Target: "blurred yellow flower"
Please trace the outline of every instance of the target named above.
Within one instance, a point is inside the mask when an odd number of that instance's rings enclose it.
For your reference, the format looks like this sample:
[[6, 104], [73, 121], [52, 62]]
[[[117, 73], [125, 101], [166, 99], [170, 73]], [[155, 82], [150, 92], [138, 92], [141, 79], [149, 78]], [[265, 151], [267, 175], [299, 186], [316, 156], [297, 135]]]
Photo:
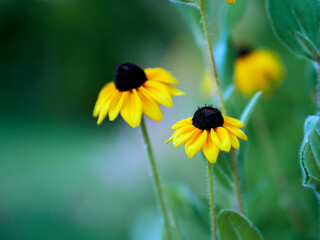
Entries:
[[172, 96], [183, 95], [185, 93], [170, 85], [179, 83], [170, 73], [160, 68], [148, 68], [144, 70], [132, 63], [127, 62], [118, 66], [115, 72], [114, 80], [103, 87], [99, 94], [94, 108], [93, 115], [94, 117], [98, 117], [97, 124], [100, 124], [105, 118], [108, 113], [109, 115], [109, 120], [112, 121], [118, 116], [119, 112], [123, 118], [130, 126], [134, 128], [140, 125], [141, 119], [143, 113], [153, 120], [159, 122], [163, 117], [159, 103], [167, 107], [173, 107]]
[[215, 83], [212, 77], [212, 75], [209, 70], [205, 70], [203, 76], [201, 84], [201, 94], [206, 98], [210, 98], [214, 95], [216, 90]]
[[247, 141], [247, 136], [240, 128], [244, 127], [244, 123], [234, 118], [223, 116], [219, 110], [212, 107], [206, 106], [198, 109], [194, 114], [194, 116], [180, 121], [173, 125], [170, 129], [176, 129], [172, 136], [165, 142], [173, 141], [173, 145], [177, 147], [184, 143], [186, 155], [191, 158], [202, 149], [202, 151], [209, 162], [215, 163], [217, 159], [220, 150], [229, 152], [232, 147], [238, 150], [239, 146], [238, 137], [246, 141]]
[[261, 49], [250, 52], [251, 51], [244, 51], [240, 52], [240, 55], [235, 64], [235, 82], [238, 90], [244, 94], [248, 95], [252, 95], [258, 91], [262, 91], [264, 93], [269, 93], [280, 83], [283, 78], [284, 72], [284, 68], [282, 63], [280, 59], [276, 54], [269, 50]]
[[225, 1], [229, 4], [235, 4], [235, 0], [227, 0]]

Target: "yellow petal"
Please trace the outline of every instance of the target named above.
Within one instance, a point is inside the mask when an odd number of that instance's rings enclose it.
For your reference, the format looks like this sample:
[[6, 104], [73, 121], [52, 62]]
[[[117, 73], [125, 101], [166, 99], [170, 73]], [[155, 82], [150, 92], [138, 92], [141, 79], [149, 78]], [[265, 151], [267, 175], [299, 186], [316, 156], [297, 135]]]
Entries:
[[202, 148], [207, 139], [208, 133], [208, 131], [204, 130], [199, 130], [199, 132], [195, 132], [193, 136], [185, 143], [185, 150], [187, 154], [188, 157], [191, 158]]
[[151, 81], [146, 81], [143, 85], [144, 88], [141, 88], [141, 91], [145, 94], [149, 96], [154, 99], [154, 100], [167, 107], [172, 107], [173, 105], [172, 99], [165, 85], [159, 82]]
[[233, 134], [231, 133], [229, 134], [232, 147], [236, 149], [239, 149], [240, 146], [238, 138]]
[[229, 133], [225, 128], [221, 127], [217, 127], [215, 130], [216, 133], [222, 146], [223, 147], [229, 152], [231, 148], [231, 145]]
[[235, 127], [240, 128], [244, 127], [244, 123], [237, 119], [230, 117], [223, 116], [224, 122], [230, 125]]
[[165, 84], [165, 87], [166, 85], [168, 91], [171, 96], [179, 96], [184, 95], [186, 94], [182, 91], [181, 91], [173, 86], [169, 84]]
[[97, 117], [99, 114], [100, 109], [104, 106], [109, 99], [112, 93], [116, 90], [113, 82], [109, 82], [111, 83], [106, 84], [102, 89], [99, 94], [94, 108], [93, 115], [95, 117]]
[[165, 141], [165, 145], [166, 144], [171, 141], [172, 141], [176, 133], [175, 131], [167, 141]]
[[212, 140], [213, 144], [215, 144], [219, 149], [223, 151], [227, 151], [227, 148], [224, 144], [224, 146], [221, 144], [216, 132], [214, 131], [216, 130], [212, 129], [210, 131], [210, 136]]
[[171, 141], [175, 138], [183, 134], [188, 133], [196, 128], [192, 125], [185, 125], [183, 126], [174, 132], [172, 135], [165, 143], [166, 144], [170, 141]]
[[126, 122], [132, 127], [134, 128], [140, 125], [142, 113], [142, 104], [140, 99], [135, 89], [132, 89], [134, 90], [124, 92], [123, 94], [125, 94], [123, 105], [120, 111], [121, 115]]
[[180, 146], [181, 144], [185, 142], [189, 139], [190, 139], [194, 132], [195, 132], [196, 128], [192, 125], [187, 125], [189, 126], [185, 126], [177, 130], [176, 131], [177, 135], [176, 133], [173, 137], [173, 145], [176, 147]]
[[192, 124], [192, 117], [188, 118], [182, 120], [178, 122], [173, 125], [172, 125], [171, 129], [176, 129], [181, 127], [185, 125], [189, 125]]
[[103, 121], [107, 114], [111, 103], [112, 103], [114, 96], [117, 95], [118, 91], [116, 89], [107, 100], [106, 98], [106, 100], [101, 107], [99, 114], [99, 116], [97, 122], [98, 126]]
[[206, 143], [203, 145], [202, 150], [205, 156], [210, 163], [215, 163], [218, 157], [219, 152], [219, 148], [214, 144], [210, 135], [208, 135]]
[[148, 68], [144, 70], [144, 71], [146, 75], [148, 80], [160, 81], [161, 82], [175, 84], [179, 84], [179, 82], [167, 71], [161, 68]]
[[160, 121], [163, 117], [161, 109], [159, 104], [152, 99], [152, 98], [145, 94], [140, 89], [144, 87], [142, 85], [141, 87], [137, 89], [138, 94], [141, 100], [142, 104], [143, 113], [151, 119], [157, 122], [161, 122]]
[[108, 116], [109, 114], [109, 120], [112, 121], [117, 117], [123, 104], [124, 99], [124, 95], [123, 92], [118, 92], [116, 96], [113, 99], [110, 105], [109, 111]]
[[241, 139], [245, 141], [247, 141], [247, 137], [245, 133], [241, 130], [238, 128], [231, 127], [229, 126], [225, 126], [226, 129]]

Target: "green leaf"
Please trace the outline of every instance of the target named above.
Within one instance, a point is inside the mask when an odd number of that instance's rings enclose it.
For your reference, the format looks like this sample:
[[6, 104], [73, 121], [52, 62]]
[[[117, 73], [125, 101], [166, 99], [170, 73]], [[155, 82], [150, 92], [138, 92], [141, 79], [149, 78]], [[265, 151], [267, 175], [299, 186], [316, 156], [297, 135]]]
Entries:
[[228, 31], [231, 31], [241, 19], [245, 11], [246, 3], [245, 5], [246, 1], [244, 0], [237, 0], [235, 4], [230, 5], [226, 6], [227, 11], [225, 15], [225, 25]]
[[316, 60], [316, 61], [320, 58], [319, 55], [318, 51], [312, 42], [304, 35], [298, 32], [296, 32], [296, 37], [301, 46], [305, 51], [308, 55], [309, 58], [312, 59]]
[[217, 162], [213, 165], [216, 178], [223, 186], [229, 189], [233, 189], [233, 174], [231, 162], [231, 158], [230, 153], [225, 153], [227, 152], [220, 151]]
[[301, 146], [300, 153], [300, 160], [301, 166], [303, 173], [303, 185], [309, 187], [314, 188], [319, 194], [320, 190], [320, 136], [317, 130], [319, 123], [319, 116], [310, 116], [305, 120], [304, 133], [304, 139]]
[[214, 54], [216, 60], [217, 58], [217, 67], [218, 71], [221, 81], [222, 88], [226, 88], [229, 85], [233, 83], [233, 78], [234, 66], [236, 58], [236, 50], [234, 46], [230, 35], [228, 31], [224, 30], [221, 34], [217, 43], [215, 47]]
[[307, 57], [308, 59], [315, 60], [319, 59], [320, 39], [320, 5], [318, 0], [271, 0], [267, 0], [267, 7], [268, 13], [274, 32], [281, 42], [297, 55]]
[[217, 223], [219, 232], [220, 240], [259, 240], [263, 239], [261, 235], [258, 230], [254, 227], [250, 221], [243, 216], [236, 212], [232, 210], [222, 210], [219, 214], [217, 219]]
[[260, 97], [262, 93], [260, 90], [259, 92], [258, 92], [252, 97], [250, 101], [247, 105], [240, 118], [240, 120], [246, 124], [247, 124], [248, 121], [251, 116], [252, 113], [256, 104]]

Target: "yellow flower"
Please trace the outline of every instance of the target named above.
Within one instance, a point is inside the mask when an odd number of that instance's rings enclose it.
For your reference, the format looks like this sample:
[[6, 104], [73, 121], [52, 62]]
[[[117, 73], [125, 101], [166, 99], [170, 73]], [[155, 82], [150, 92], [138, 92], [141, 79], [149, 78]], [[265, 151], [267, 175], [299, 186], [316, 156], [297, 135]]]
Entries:
[[227, 0], [225, 1], [229, 4], [235, 4], [235, 0]]
[[184, 143], [186, 153], [189, 158], [191, 158], [202, 149], [202, 151], [209, 162], [214, 163], [217, 159], [220, 150], [229, 152], [232, 147], [238, 150], [239, 146], [238, 137], [246, 141], [247, 141], [247, 136], [240, 128], [244, 127], [244, 123], [236, 119], [222, 115], [218, 109], [206, 106], [198, 109], [194, 114], [194, 116], [180, 121], [173, 125], [171, 128], [176, 130], [170, 138], [165, 142], [173, 141], [173, 145], [177, 147]]
[[119, 112], [123, 118], [130, 126], [134, 128], [140, 125], [142, 114], [144, 114], [153, 120], [159, 122], [163, 117], [159, 103], [167, 107], [173, 107], [172, 96], [183, 95], [185, 93], [170, 85], [179, 83], [170, 73], [160, 68], [148, 68], [144, 70], [132, 63], [127, 62], [120, 65], [116, 69], [113, 82], [111, 82], [105, 85], [100, 92], [94, 108], [93, 115], [94, 117], [98, 117], [97, 124], [100, 124], [105, 118], [108, 113], [109, 117], [109, 120], [112, 121], [118, 116]]
[[273, 52], [266, 50], [260, 49], [262, 50], [256, 50], [251, 52], [246, 50], [240, 52], [239, 57], [236, 61], [235, 66], [235, 79], [236, 85], [239, 91], [247, 95], [251, 95], [259, 91], [266, 93], [270, 93], [281, 81], [283, 79], [284, 71], [283, 65], [278, 57]]

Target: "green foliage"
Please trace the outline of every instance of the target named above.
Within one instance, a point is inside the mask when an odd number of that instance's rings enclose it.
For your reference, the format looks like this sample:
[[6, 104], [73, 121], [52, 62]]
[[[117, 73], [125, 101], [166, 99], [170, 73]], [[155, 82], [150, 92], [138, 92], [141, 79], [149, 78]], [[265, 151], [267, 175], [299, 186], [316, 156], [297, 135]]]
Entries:
[[319, 134], [317, 130], [319, 123], [319, 116], [310, 116], [305, 120], [304, 133], [304, 139], [300, 151], [300, 159], [304, 177], [303, 178], [303, 185], [314, 188], [319, 194], [320, 190], [320, 138]]
[[215, 57], [217, 60], [217, 66], [219, 73], [221, 84], [224, 88], [232, 83], [233, 79], [233, 71], [234, 65], [236, 58], [236, 50], [233, 42], [231, 36], [231, 32], [241, 19], [245, 11], [246, 4], [246, 0], [240, 0], [234, 5], [227, 5], [223, 10], [220, 19], [221, 33], [217, 43], [215, 47]]
[[250, 101], [247, 105], [240, 118], [240, 120], [246, 124], [249, 120], [256, 105], [262, 93], [263, 92], [259, 91], [252, 97]]
[[305, 1], [298, 0], [267, 0], [267, 6], [269, 17], [276, 35], [286, 46], [296, 54], [317, 61], [320, 57], [319, 53], [320, 45], [320, 5], [318, 0], [303, 0]]
[[236, 3], [237, 4], [229, 5], [227, 7], [227, 11], [224, 15], [226, 20], [222, 21], [227, 31], [232, 31], [237, 24], [238, 24], [242, 17], [245, 11], [246, 7], [246, 1], [244, 0], [237, 0]]
[[219, 154], [219, 156], [217, 162], [213, 165], [214, 169], [214, 173], [216, 178], [220, 183], [220, 184], [228, 189], [232, 189], [233, 187], [233, 175], [231, 163], [231, 158], [230, 153], [228, 153], [221, 151]]
[[226, 86], [230, 86], [231, 83], [232, 85], [233, 79], [233, 71], [234, 65], [236, 58], [236, 50], [234, 47], [231, 37], [230, 33], [228, 31], [224, 31], [221, 35], [216, 45], [214, 55], [216, 59], [218, 59], [217, 63], [216, 63], [218, 70], [221, 82], [222, 87], [226, 88]]
[[199, 2], [196, 0], [168, 0], [174, 3], [184, 4], [187, 5], [191, 6], [196, 7], [198, 8], [199, 6], [198, 7]]
[[231, 210], [222, 210], [219, 214], [217, 219], [217, 223], [219, 232], [220, 240], [259, 240], [263, 239], [261, 235], [258, 230], [254, 227], [250, 221], [243, 216], [236, 212]]

